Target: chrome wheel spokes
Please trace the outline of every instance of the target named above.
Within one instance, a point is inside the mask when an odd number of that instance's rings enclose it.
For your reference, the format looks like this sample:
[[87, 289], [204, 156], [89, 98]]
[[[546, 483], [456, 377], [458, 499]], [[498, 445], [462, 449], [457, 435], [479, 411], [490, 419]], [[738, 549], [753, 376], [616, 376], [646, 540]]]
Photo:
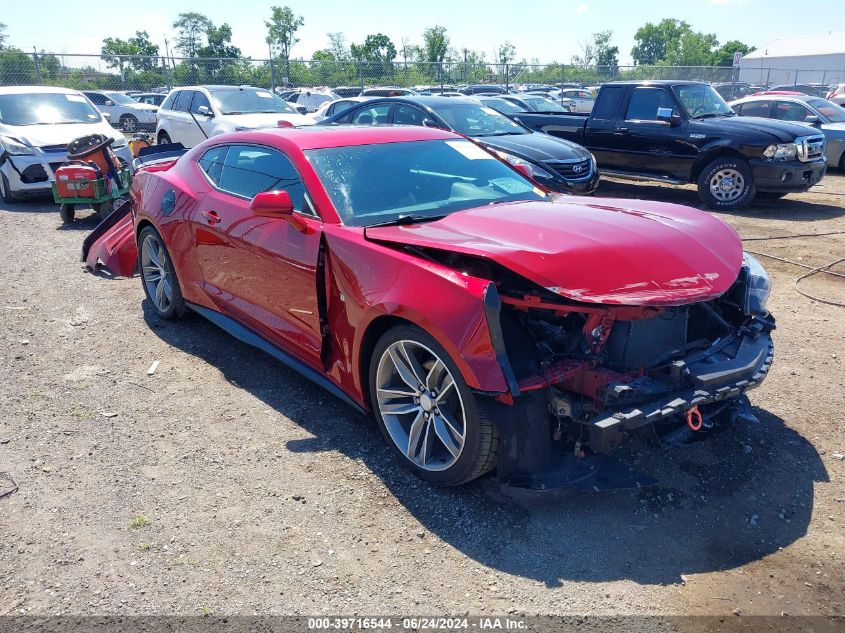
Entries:
[[173, 287], [170, 269], [163, 245], [160, 240], [151, 235], [147, 235], [142, 243], [141, 254], [141, 267], [143, 280], [149, 296], [157, 309], [161, 312], [166, 312], [172, 301]]
[[462, 453], [466, 437], [466, 412], [453, 376], [443, 361], [430, 349], [415, 341], [403, 340], [391, 344], [380, 357], [376, 377], [376, 395], [380, 413], [390, 437], [407, 458], [421, 468], [431, 471], [444, 470], [454, 465]]
[[741, 173], [734, 169], [727, 168], [719, 170], [710, 178], [710, 189], [713, 196], [718, 200], [724, 202], [728, 202], [739, 198], [745, 190], [746, 186], [745, 180]]

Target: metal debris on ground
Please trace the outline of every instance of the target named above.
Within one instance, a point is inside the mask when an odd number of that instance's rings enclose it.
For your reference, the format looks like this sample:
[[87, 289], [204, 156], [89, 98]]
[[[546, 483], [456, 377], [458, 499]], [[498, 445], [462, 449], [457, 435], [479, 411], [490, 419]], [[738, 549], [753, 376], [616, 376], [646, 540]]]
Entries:
[[15, 479], [11, 473], [7, 472], [0, 472], [0, 482], [4, 481], [9, 482], [10, 486], [8, 489], [4, 489], [0, 488], [0, 498], [10, 495], [18, 490], [18, 485]]

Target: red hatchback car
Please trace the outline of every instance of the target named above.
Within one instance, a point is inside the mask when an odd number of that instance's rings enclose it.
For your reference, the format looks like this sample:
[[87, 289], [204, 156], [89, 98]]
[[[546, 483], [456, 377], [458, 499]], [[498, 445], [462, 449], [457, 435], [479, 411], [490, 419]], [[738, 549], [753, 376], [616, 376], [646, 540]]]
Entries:
[[158, 316], [169, 320], [193, 309], [242, 340], [265, 350], [359, 409], [372, 412], [390, 445], [406, 465], [435, 485], [458, 485], [494, 469], [506, 484], [536, 489], [567, 485], [598, 486], [608, 462], [594, 461], [632, 432], [651, 427], [666, 439], [689, 440], [720, 423], [751, 416], [744, 393], [760, 383], [771, 365], [773, 320], [765, 307], [771, 285], [760, 264], [743, 253], [738, 235], [724, 222], [704, 212], [665, 203], [565, 197], [543, 191], [524, 174], [463, 137], [442, 130], [419, 127], [326, 127], [253, 131], [213, 137], [175, 160], [154, 161], [138, 170], [132, 186], [133, 240], [138, 245], [143, 287]]

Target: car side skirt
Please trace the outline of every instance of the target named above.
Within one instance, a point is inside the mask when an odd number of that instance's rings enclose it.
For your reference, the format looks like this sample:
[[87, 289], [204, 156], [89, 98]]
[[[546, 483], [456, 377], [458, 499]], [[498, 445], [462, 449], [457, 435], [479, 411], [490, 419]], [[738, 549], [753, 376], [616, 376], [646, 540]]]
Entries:
[[242, 342], [262, 350], [302, 376], [315, 383], [346, 403], [360, 413], [366, 415], [368, 414], [367, 410], [331, 381], [327, 377], [287, 352], [274, 345], [247, 327], [235, 320], [219, 312], [191, 303], [187, 303], [191, 309]]

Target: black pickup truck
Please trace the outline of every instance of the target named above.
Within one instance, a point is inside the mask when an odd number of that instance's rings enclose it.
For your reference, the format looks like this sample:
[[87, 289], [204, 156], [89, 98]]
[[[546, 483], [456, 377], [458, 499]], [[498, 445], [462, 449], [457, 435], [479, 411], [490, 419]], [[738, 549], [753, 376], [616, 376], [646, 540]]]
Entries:
[[720, 210], [739, 209], [750, 203], [756, 196], [778, 198], [788, 193], [805, 191], [822, 179], [826, 170], [824, 155], [825, 138], [811, 126], [760, 118], [737, 116], [711, 85], [699, 82], [679, 81], [635, 81], [610, 83], [602, 86], [590, 115], [521, 113], [510, 115], [527, 127], [578, 143], [591, 151], [604, 174], [633, 179], [657, 180], [675, 184], [696, 183], [701, 200], [710, 208]]

